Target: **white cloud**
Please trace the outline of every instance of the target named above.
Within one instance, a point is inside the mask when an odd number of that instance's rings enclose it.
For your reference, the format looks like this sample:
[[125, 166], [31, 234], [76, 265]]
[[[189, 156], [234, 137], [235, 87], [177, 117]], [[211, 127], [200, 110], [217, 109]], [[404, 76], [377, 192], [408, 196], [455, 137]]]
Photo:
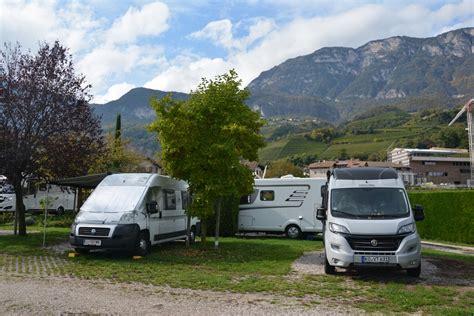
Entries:
[[124, 82], [121, 83], [117, 84], [116, 84], [108, 88], [107, 92], [103, 95], [99, 96], [95, 96], [91, 103], [104, 104], [111, 101], [119, 99], [119, 98], [132, 89], [136, 87], [135, 85]]
[[191, 90], [195, 89], [202, 78], [212, 78], [227, 71], [231, 65], [231, 64], [220, 58], [211, 59], [209, 58], [200, 58], [200, 59], [190, 56], [179, 56], [176, 61], [169, 65], [166, 70], [145, 84], [144, 87], [153, 89], [157, 89], [165, 91], [176, 91], [189, 93]]
[[87, 75], [86, 78], [93, 86], [96, 92], [102, 90], [107, 82], [117, 76], [126, 74], [132, 71], [136, 71], [138, 67], [156, 65], [161, 63], [160, 59], [153, 56], [159, 56], [163, 52], [161, 48], [157, 47], [131, 45], [124, 48], [107, 45], [103, 45], [95, 49], [86, 55], [78, 62], [77, 66], [78, 70]]
[[[228, 49], [246, 50], [248, 46], [269, 33], [274, 27], [274, 23], [269, 19], [259, 18], [261, 19], [252, 19], [251, 23], [248, 27], [248, 35], [240, 38], [235, 38], [233, 34], [233, 30], [235, 27], [229, 19], [226, 19], [210, 22], [201, 30], [190, 34], [189, 37], [196, 39], [208, 39], [214, 41], [215, 46], [221, 46]], [[243, 22], [238, 24], [244, 24]]]
[[169, 10], [166, 4], [159, 2], [153, 2], [155, 3], [146, 4], [140, 9], [131, 6], [125, 14], [114, 22], [111, 28], [107, 31], [106, 38], [107, 43], [134, 43], [139, 36], [157, 36], [167, 30], [169, 26], [167, 22], [170, 14]]
[[44, 1], [35, 0], [31, 1], [6, 1], [2, 2], [2, 8], [0, 11], [0, 40], [3, 42], [14, 42], [19, 41], [26, 48], [35, 51], [38, 47], [39, 41], [46, 41], [51, 42], [56, 40], [60, 40], [62, 44], [70, 48], [73, 53], [90, 46], [92, 37], [88, 36], [86, 41], [86, 36], [101, 25], [103, 21], [100, 19], [94, 19], [90, 8], [75, 1], [68, 2], [64, 7], [58, 8], [57, 1]]
[[291, 58], [311, 53], [320, 48], [327, 46], [336, 46], [357, 47], [369, 41], [399, 35], [422, 37], [432, 36], [461, 25], [466, 26], [472, 23], [472, 1], [466, 0], [457, 3], [444, 5], [437, 9], [431, 9], [427, 6], [410, 4], [399, 6], [395, 4], [367, 4], [336, 12], [330, 15], [305, 18], [301, 17], [292, 19], [289, 23], [277, 25], [269, 20], [250, 25], [248, 35], [238, 38], [234, 36], [235, 27], [230, 20], [221, 20], [210, 22], [201, 30], [190, 34], [191, 39], [209, 40], [214, 44], [228, 49], [228, 55], [223, 59], [211, 59], [204, 57], [179, 58], [171, 62], [169, 67], [147, 83], [147, 87], [164, 90], [172, 90], [186, 92], [196, 87], [202, 77], [211, 78], [232, 68], [236, 69], [245, 86], [262, 72], [271, 68]]

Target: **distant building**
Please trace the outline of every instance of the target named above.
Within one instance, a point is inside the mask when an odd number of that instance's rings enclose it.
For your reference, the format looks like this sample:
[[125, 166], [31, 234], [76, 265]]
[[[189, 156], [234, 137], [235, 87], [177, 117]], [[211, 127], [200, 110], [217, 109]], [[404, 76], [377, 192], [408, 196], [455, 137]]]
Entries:
[[420, 185], [427, 183], [451, 185], [467, 185], [467, 180], [470, 179], [470, 169], [469, 154], [467, 150], [463, 149], [437, 148], [423, 149], [396, 148], [388, 153], [388, 160], [394, 163], [410, 167], [415, 177], [415, 184]]
[[251, 170], [255, 179], [259, 179], [263, 177], [263, 168], [255, 161], [242, 160], [240, 163], [245, 166]]
[[352, 159], [350, 160], [322, 161], [313, 163], [308, 166], [309, 172], [309, 176], [317, 178], [326, 177], [327, 171], [328, 171], [334, 168], [345, 168], [368, 167], [391, 168], [396, 169], [398, 173], [404, 182], [408, 185], [414, 185], [414, 175], [411, 171], [410, 166], [406, 166], [390, 162], [372, 161], [363, 161], [356, 159]]

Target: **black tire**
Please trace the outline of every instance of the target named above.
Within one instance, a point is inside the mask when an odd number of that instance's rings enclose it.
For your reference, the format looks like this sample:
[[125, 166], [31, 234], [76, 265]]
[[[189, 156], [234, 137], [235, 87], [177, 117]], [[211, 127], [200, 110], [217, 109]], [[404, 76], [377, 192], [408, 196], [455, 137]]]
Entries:
[[291, 239], [300, 239], [302, 235], [301, 229], [296, 225], [293, 224], [286, 227], [285, 232], [286, 236]]
[[329, 264], [328, 260], [327, 259], [326, 255], [325, 254], [324, 270], [326, 274], [330, 275], [334, 275], [336, 271], [335, 272], [335, 267]]
[[80, 254], [88, 254], [90, 251], [90, 249], [80, 248], [76, 248], [74, 249], [75, 251], [76, 252]]
[[407, 269], [407, 273], [409, 276], [418, 278], [420, 276], [421, 272], [421, 262], [417, 268]]
[[150, 251], [151, 244], [147, 233], [142, 231], [138, 235], [134, 252], [135, 255], [142, 256], [146, 256]]
[[64, 209], [65, 208], [61, 206], [59, 207], [58, 207], [57, 211], [57, 215], [63, 215], [65, 211]]

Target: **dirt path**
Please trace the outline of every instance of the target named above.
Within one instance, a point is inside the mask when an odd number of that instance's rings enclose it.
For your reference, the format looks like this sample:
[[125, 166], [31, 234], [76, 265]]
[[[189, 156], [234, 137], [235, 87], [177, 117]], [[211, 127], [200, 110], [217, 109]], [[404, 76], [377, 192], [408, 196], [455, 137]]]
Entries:
[[48, 277], [14, 276], [0, 272], [0, 315], [16, 314], [135, 314], [146, 315], [150, 314], [179, 315], [255, 315], [269, 314], [274, 315], [326, 315], [360, 313], [360, 311], [345, 309], [339, 306], [331, 306], [320, 304], [306, 307], [301, 299], [294, 299], [280, 296], [260, 294], [241, 294], [222, 292], [200, 291], [185, 289], [176, 289], [138, 284], [117, 284], [104, 281], [92, 281], [63, 277]]

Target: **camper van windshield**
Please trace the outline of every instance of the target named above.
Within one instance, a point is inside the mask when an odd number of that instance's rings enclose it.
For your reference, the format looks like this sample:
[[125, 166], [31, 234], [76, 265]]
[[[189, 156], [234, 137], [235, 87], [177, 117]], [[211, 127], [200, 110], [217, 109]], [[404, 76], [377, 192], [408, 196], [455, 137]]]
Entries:
[[335, 217], [356, 218], [371, 219], [408, 217], [409, 211], [406, 195], [403, 189], [393, 188], [345, 188], [343, 189], [334, 189], [331, 193], [331, 214]]
[[108, 213], [125, 212], [134, 210], [146, 188], [142, 186], [103, 186], [101, 185], [96, 188], [81, 208], [82, 211], [89, 212], [103, 212]]
[[100, 186], [145, 186], [147, 182], [150, 177], [150, 175], [146, 174], [114, 174], [116, 175], [111, 175], [105, 178], [100, 184]]

